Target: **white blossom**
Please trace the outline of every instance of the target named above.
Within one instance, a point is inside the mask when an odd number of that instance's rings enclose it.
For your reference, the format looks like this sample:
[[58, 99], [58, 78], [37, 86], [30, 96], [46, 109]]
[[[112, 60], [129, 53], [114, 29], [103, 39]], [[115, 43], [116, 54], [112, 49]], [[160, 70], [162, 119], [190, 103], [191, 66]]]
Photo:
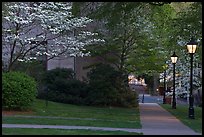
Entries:
[[[5, 53], [11, 53], [12, 47], [15, 43], [15, 50], [14, 54], [21, 49], [22, 55], [26, 50], [32, 49], [26, 55], [23, 59], [18, 59], [19, 61], [32, 60], [39, 56], [45, 55], [50, 57], [57, 56], [63, 51], [66, 56], [67, 54], [81, 56], [90, 55], [87, 53], [83, 54], [82, 50], [85, 50], [85, 45], [96, 44], [100, 44], [104, 42], [104, 40], [95, 38], [98, 34], [93, 32], [85, 31], [85, 29], [88, 24], [93, 22], [93, 20], [86, 17], [73, 17], [71, 10], [72, 7], [70, 2], [14, 2], [7, 5], [8, 9], [8, 13], [4, 15], [2, 23], [2, 30], [4, 30], [2, 34], [2, 45]], [[2, 54], [3, 58], [8, 58], [13, 56], [10, 55], [6, 55]], [[78, 33], [73, 34], [76, 29]], [[12, 60], [14, 60], [15, 56], [14, 55]]]

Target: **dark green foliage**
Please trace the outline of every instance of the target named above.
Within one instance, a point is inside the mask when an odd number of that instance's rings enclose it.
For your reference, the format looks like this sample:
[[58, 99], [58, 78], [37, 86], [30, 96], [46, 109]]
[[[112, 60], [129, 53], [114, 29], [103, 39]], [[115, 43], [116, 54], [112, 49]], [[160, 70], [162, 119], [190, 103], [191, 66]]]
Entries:
[[29, 108], [36, 97], [37, 93], [37, 89], [35, 80], [31, 77], [21, 72], [6, 72], [8, 73], [3, 73], [2, 78], [2, 103], [3, 108], [8, 109], [21, 109], [19, 110], [29, 109]]
[[79, 16], [80, 10], [80, 6], [84, 4], [84, 2], [73, 2], [72, 9], [72, 14], [76, 16]]
[[55, 68], [57, 69], [50, 70], [46, 72], [44, 80], [45, 87], [43, 91], [42, 91], [38, 94], [38, 98], [51, 100], [52, 101], [64, 103], [77, 104], [84, 104], [84, 99], [86, 96], [88, 88], [87, 84], [78, 80], [74, 79], [74, 73], [72, 69], [60, 68]]
[[48, 91], [48, 98], [53, 101], [64, 103], [77, 104], [84, 104], [84, 98], [86, 97], [87, 91], [87, 85], [84, 83], [78, 80], [64, 80], [56, 79], [56, 82], [53, 87], [50, 87]]
[[41, 61], [34, 60], [30, 62], [15, 62], [13, 66], [13, 69], [11, 70], [16, 71], [24, 72], [35, 79], [36, 81], [41, 82], [43, 73], [45, 72], [45, 68], [46, 64], [45, 63]]
[[87, 103], [90, 105], [94, 105], [109, 106], [113, 105], [114, 106], [125, 106], [123, 107], [136, 106], [137, 104], [136, 100], [137, 96], [136, 93], [133, 92], [129, 90], [129, 88], [123, 83], [123, 79], [124, 79], [122, 75], [123, 74], [118, 71], [117, 71], [112, 67], [108, 65], [105, 65], [102, 64], [98, 65], [90, 71], [88, 75], [89, 79], [89, 83], [90, 89], [87, 99]]
[[88, 84], [78, 80], [74, 79], [73, 75], [73, 71], [70, 69], [61, 69], [59, 68], [47, 71], [45, 75], [45, 89], [38, 94], [38, 98], [45, 99], [52, 101], [64, 103], [83, 105], [106, 106], [122, 106], [126, 107], [137, 106], [136, 100], [137, 96], [134, 92], [130, 91], [128, 87], [123, 84], [124, 78], [121, 73], [108, 65], [99, 64], [91, 70], [88, 74], [89, 82]]
[[38, 95], [39, 94], [42, 92], [45, 92], [43, 90], [44, 85], [43, 81], [43, 77], [46, 71], [46, 63], [44, 61], [36, 60], [31, 60], [33, 61], [25, 62], [15, 62], [13, 66], [13, 69], [11, 70], [16, 71], [24, 72], [28, 75], [32, 77], [36, 80], [37, 84]]
[[54, 69], [47, 71], [45, 75], [47, 76], [45, 76], [45, 80], [47, 83], [54, 84], [52, 83], [56, 81], [54, 80], [58, 78], [62, 79], [69, 80], [74, 78], [74, 73], [72, 69], [61, 68], [57, 68], [55, 69]]

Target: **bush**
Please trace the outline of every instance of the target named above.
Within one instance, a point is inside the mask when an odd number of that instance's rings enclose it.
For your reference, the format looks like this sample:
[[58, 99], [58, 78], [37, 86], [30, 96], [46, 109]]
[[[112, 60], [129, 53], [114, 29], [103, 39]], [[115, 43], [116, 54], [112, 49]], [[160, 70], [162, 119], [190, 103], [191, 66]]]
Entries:
[[36, 60], [32, 60], [31, 62], [31, 60], [27, 62], [19, 62], [21, 61], [14, 62], [12, 69], [12, 71], [18, 71], [23, 72], [32, 77], [36, 80], [37, 84], [38, 95], [43, 89], [43, 85], [44, 87], [42, 80], [43, 82], [43, 76], [46, 71], [46, 62], [44, 61]]
[[66, 68], [61, 69], [59, 68], [52, 70], [47, 71], [45, 78], [45, 89], [38, 94], [38, 98], [45, 99], [52, 101], [63, 103], [66, 103], [82, 105], [112, 106], [122, 106], [126, 107], [137, 106], [137, 94], [129, 89], [126, 84], [124, 84], [125, 79], [121, 72], [116, 71], [115, 69], [108, 65], [103, 65], [101, 64], [92, 69], [88, 74], [89, 82], [88, 84], [78, 80], [74, 79], [74, 77], [72, 69], [64, 69]]
[[52, 91], [58, 90], [62, 88], [63, 89], [64, 87], [57, 84], [56, 85], [57, 79], [60, 85], [60, 82], [64, 83], [62, 82], [66, 81], [70, 79], [73, 79], [74, 75], [74, 71], [73, 73], [72, 69], [61, 68], [57, 68], [55, 69], [49, 70], [44, 73], [43, 76], [40, 90], [38, 91], [38, 95], [37, 97], [41, 99], [46, 99], [47, 95], [47, 91], [48, 89]]
[[2, 74], [2, 90], [3, 88], [2, 98], [3, 108], [8, 109], [15, 109], [24, 110], [29, 108], [36, 97], [37, 89], [35, 80], [31, 77], [21, 72], [8, 72]]
[[76, 80], [70, 80], [64, 81], [66, 80], [61, 80], [57, 79], [55, 85], [51, 88], [49, 88], [48, 93], [48, 99], [57, 102], [73, 104], [84, 104], [84, 99], [87, 95], [87, 85], [84, 83], [80, 81]]
[[41, 61], [35, 60], [31, 60], [33, 61], [25, 62], [19, 62], [19, 61], [14, 63], [12, 70], [13, 71], [18, 71], [23, 72], [32, 77], [37, 81], [41, 81], [43, 73], [44, 73], [46, 69], [45, 67], [45, 63]]
[[137, 96], [137, 94], [131, 91], [124, 82], [126, 80], [124, 77], [123, 73], [119, 72], [109, 65], [100, 64], [96, 66], [88, 73], [88, 74], [90, 90], [87, 97], [86, 102], [88, 102], [89, 105], [94, 105], [111, 106], [109, 105], [116, 106], [121, 106], [126, 107], [137, 106], [137, 100], [136, 102]]
[[45, 75], [45, 82], [48, 83], [53, 84], [57, 78], [61, 79], [66, 80], [74, 79], [74, 73], [72, 69], [62, 68], [55, 68], [57, 69], [48, 70]]
[[45, 90], [39, 94], [38, 93], [38, 98], [44, 99], [48, 99], [48, 100], [62, 103], [79, 104], [85, 104], [84, 99], [87, 95], [88, 88], [87, 84], [78, 80], [74, 79], [74, 73], [72, 69], [60, 68], [56, 68], [58, 69], [48, 70], [45, 76]]
[[126, 89], [126, 91], [120, 94], [120, 99], [119, 97], [118, 104], [120, 104], [121, 106], [130, 107], [137, 107], [138, 105], [138, 94], [136, 92], [129, 90], [131, 89]]

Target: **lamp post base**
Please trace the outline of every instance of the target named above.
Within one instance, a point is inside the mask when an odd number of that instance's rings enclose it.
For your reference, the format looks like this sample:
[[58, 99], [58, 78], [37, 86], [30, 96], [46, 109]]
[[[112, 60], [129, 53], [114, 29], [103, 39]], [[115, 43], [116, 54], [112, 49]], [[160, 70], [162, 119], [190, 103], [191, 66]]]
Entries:
[[172, 102], [172, 109], [176, 109], [176, 102]]
[[192, 96], [192, 93], [189, 98], [189, 117], [190, 119], [194, 119], [194, 109], [193, 104], [194, 100]]
[[166, 99], [164, 97], [163, 102], [163, 104], [166, 104]]

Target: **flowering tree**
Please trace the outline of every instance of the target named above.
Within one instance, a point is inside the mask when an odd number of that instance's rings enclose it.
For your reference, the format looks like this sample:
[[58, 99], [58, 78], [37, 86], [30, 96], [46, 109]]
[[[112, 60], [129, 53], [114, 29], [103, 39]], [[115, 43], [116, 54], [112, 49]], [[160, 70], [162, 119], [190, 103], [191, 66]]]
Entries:
[[54, 57], [61, 55], [76, 56], [76, 55], [80, 56], [89, 55], [89, 52], [86, 52], [85, 47], [86, 45], [95, 44], [104, 40], [94, 38], [98, 33], [93, 33], [86, 30], [88, 24], [89, 24], [93, 21], [86, 17], [74, 17], [71, 11], [72, 3], [66, 2], [12, 2], [10, 3], [6, 3], [7, 10], [6, 14], [3, 14], [2, 33], [2, 48], [3, 52], [2, 57], [5, 65], [7, 65], [6, 69], [10, 70], [16, 61], [26, 61], [31, 60], [43, 55], [46, 55], [48, 60]]
[[[177, 10], [177, 14], [172, 22], [172, 26], [171, 28], [173, 31], [173, 38], [177, 38], [174, 45], [176, 46], [171, 46], [171, 51], [175, 51], [178, 56], [178, 60], [175, 67], [176, 67], [175, 90], [177, 94], [185, 93], [189, 94], [190, 88], [190, 58], [189, 54], [187, 50], [186, 44], [190, 41], [191, 37], [194, 37], [198, 43], [198, 49], [197, 47], [196, 52], [193, 56], [193, 93], [195, 98], [195, 102], [199, 103], [202, 102], [202, 91], [201, 93], [202, 87], [202, 45], [202, 11], [202, 4], [199, 2], [193, 2], [189, 3], [180, 3], [182, 5], [177, 5], [178, 3], [174, 3], [175, 5], [174, 6]], [[168, 81], [172, 81], [173, 79], [172, 64], [170, 61], [168, 64], [169, 66], [167, 70], [166, 69], [168, 79], [166, 80]], [[160, 77], [162, 82], [163, 82], [163, 75], [162, 73]], [[169, 56], [169, 60], [171, 58], [170, 57], [171, 53]]]
[[[176, 95], [179, 95], [184, 93], [188, 95], [186, 96], [189, 96], [190, 88], [190, 57], [186, 50], [182, 50], [179, 52], [183, 53], [178, 57], [178, 60], [175, 66], [175, 88]], [[193, 70], [193, 93], [197, 104], [201, 103], [201, 99], [202, 93], [201, 94], [202, 88], [202, 70], [200, 66], [198, 64], [199, 60], [199, 56], [196, 54], [194, 55]], [[173, 66], [170, 60], [169, 60], [165, 63], [167, 64], [166, 73], [166, 82], [174, 81], [173, 80]], [[164, 73], [161, 73], [160, 76], [160, 82], [163, 82], [164, 78]], [[187, 100], [189, 99], [188, 97]]]

